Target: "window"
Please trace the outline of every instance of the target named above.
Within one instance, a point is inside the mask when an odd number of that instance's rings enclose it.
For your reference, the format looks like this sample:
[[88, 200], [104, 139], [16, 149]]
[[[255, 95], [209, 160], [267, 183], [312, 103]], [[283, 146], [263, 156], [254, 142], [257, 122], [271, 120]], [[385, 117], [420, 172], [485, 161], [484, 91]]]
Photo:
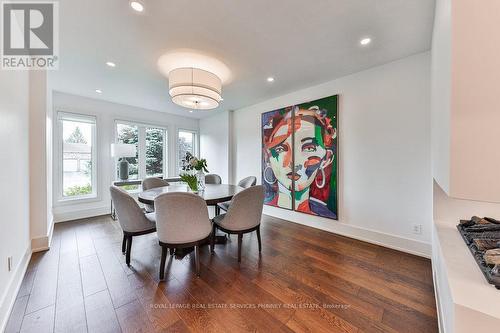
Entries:
[[182, 161], [185, 157], [187, 152], [188, 152], [195, 156], [197, 155], [196, 146], [196, 133], [192, 131], [179, 130], [178, 135], [178, 168], [179, 174], [182, 170]]
[[129, 179], [142, 179], [148, 177], [166, 177], [168, 173], [167, 152], [167, 132], [165, 128], [149, 125], [135, 123], [121, 122], [116, 122], [116, 142], [136, 145], [137, 157], [127, 158], [129, 165]]
[[69, 199], [92, 198], [97, 196], [96, 175], [96, 156], [95, 152], [96, 142], [96, 121], [94, 117], [58, 112], [58, 139], [61, 149], [59, 156], [59, 163], [60, 167], [59, 178], [59, 198], [62, 200]]
[[145, 131], [146, 149], [146, 174], [148, 177], [153, 176], [163, 176], [164, 172], [164, 157], [165, 135], [165, 130], [158, 128], [146, 127]]
[[135, 144], [137, 153], [135, 157], [129, 157], [125, 159], [129, 162], [129, 179], [139, 179], [139, 153], [138, 149], [139, 135], [138, 126], [118, 123], [117, 126], [117, 142], [120, 143], [131, 144]]

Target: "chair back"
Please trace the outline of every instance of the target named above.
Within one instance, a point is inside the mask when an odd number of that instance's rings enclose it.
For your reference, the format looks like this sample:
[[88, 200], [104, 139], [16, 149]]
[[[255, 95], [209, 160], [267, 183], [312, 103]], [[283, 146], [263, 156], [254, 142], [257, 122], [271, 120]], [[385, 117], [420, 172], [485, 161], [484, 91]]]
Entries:
[[257, 179], [255, 176], [249, 176], [239, 181], [238, 186], [245, 188], [251, 187], [256, 185]]
[[260, 185], [258, 186], [252, 186], [236, 194], [233, 198], [226, 214], [221, 224], [224, 227], [230, 230], [246, 230], [258, 226], [261, 221], [264, 199], [264, 187]]
[[198, 195], [191, 193], [173, 192], [175, 193], [167, 193], [159, 195], [154, 201], [155, 205], [157, 231], [158, 237], [160, 242], [171, 244], [179, 244], [195, 242], [204, 239], [210, 235], [212, 228], [211, 222], [209, 218], [207, 206], [204, 200]]
[[205, 183], [208, 184], [222, 184], [222, 179], [219, 175], [215, 174], [209, 174], [205, 175]]
[[127, 192], [116, 186], [110, 186], [110, 192], [111, 196], [121, 228], [127, 232], [132, 232], [141, 231], [151, 227], [151, 223], [145, 216], [143, 211], [133, 197], [128, 194]]
[[142, 190], [145, 191], [151, 189], [165, 186], [169, 186], [170, 184], [166, 181], [160, 178], [154, 177], [147, 177], [149, 178], [145, 178], [142, 182]]

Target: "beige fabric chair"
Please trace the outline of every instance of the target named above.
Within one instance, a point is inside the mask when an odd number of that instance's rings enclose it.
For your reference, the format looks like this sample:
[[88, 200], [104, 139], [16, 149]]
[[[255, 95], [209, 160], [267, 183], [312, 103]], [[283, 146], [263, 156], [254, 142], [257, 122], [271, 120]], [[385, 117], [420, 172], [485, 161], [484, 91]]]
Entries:
[[[145, 191], [151, 189], [170, 185], [168, 182], [160, 178], [154, 177], [148, 177], [150, 178], [145, 178], [142, 182], [142, 190]], [[151, 213], [149, 212], [154, 212], [154, 205], [144, 204], [146, 212]]]
[[[239, 181], [238, 186], [245, 188], [251, 187], [256, 185], [257, 179], [255, 176], [249, 176]], [[227, 201], [218, 204], [219, 211], [220, 213], [220, 209], [226, 211], [228, 210], [231, 203], [231, 201]]]
[[199, 246], [209, 240], [212, 232], [211, 222], [209, 218], [206, 203], [200, 196], [190, 193], [166, 193], [158, 196], [154, 201], [156, 209], [157, 231], [160, 246], [162, 247], [162, 254], [159, 273], [160, 279], [164, 279], [165, 263], [168, 249], [180, 249], [188, 247], [195, 247], [196, 274], [199, 275], [200, 266], [199, 261]]
[[[205, 175], [205, 183], [208, 184], [222, 184], [222, 179], [219, 175], [215, 174], [209, 174]], [[220, 213], [220, 211], [216, 203], [213, 205], [209, 205], [214, 207], [215, 215], [219, 215]]]
[[139, 206], [135, 200], [125, 191], [115, 186], [110, 186], [110, 192], [111, 196], [121, 228], [122, 228], [123, 232], [122, 252], [126, 254], [126, 261], [127, 265], [130, 265], [130, 261], [132, 242], [133, 236], [137, 236], [155, 232], [156, 231], [155, 218], [155, 214], [153, 213], [144, 214], [143, 210]]
[[[256, 231], [259, 245], [259, 252], [261, 252], [261, 248], [260, 225], [264, 200], [264, 187], [261, 185], [250, 187], [238, 193], [234, 196], [231, 204], [226, 214], [216, 216], [213, 220], [213, 234], [214, 236], [217, 229], [230, 234], [238, 234], [238, 262], [241, 262], [241, 252], [242, 238], [243, 234]], [[211, 238], [212, 246], [212, 253], [214, 253], [214, 237]]]
[[205, 183], [208, 184], [222, 184], [222, 179], [219, 175], [215, 174], [206, 174], [205, 177]]

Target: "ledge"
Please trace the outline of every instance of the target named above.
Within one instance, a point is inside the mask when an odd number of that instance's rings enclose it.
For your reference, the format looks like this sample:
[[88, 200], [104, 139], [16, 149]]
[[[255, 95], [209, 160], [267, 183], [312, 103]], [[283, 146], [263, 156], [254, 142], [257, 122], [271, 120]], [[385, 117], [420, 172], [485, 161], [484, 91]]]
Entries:
[[[449, 322], [444, 326], [455, 327], [456, 333], [472, 327], [484, 329], [490, 328], [494, 331], [500, 326], [500, 291], [488, 283], [460, 235], [454, 224], [447, 221], [435, 220], [435, 226], [433, 262], [434, 270], [437, 274], [438, 292], [441, 320]], [[453, 313], [454, 318], [448, 318]]]

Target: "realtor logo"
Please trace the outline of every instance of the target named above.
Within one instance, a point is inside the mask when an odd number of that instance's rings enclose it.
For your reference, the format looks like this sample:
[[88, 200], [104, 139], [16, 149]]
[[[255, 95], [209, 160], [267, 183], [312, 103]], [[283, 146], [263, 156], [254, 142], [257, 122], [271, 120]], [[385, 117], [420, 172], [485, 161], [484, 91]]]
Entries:
[[18, 69], [22, 70], [31, 69], [57, 69], [58, 65], [58, 3], [53, 1], [33, 2], [15, 1], [6, 1], [1, 3], [2, 33], [2, 40], [1, 69]]

